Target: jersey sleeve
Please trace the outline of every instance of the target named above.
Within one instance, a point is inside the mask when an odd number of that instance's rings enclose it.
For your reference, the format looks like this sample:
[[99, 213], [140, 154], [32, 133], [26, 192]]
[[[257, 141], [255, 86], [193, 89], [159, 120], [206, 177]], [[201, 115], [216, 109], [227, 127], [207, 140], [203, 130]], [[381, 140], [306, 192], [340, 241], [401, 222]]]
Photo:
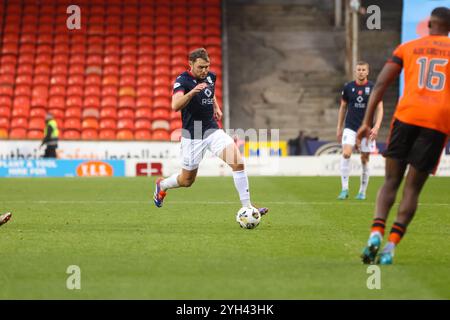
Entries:
[[345, 84], [341, 94], [341, 98], [343, 101], [348, 103], [348, 94], [347, 92], [348, 84]]
[[404, 53], [404, 47], [403, 45], [399, 45], [394, 51], [392, 55], [388, 60], [387, 62], [390, 63], [395, 63], [403, 67]]
[[178, 92], [183, 92], [183, 94], [186, 90], [184, 82], [184, 79], [182, 77], [178, 77], [175, 82], [173, 86], [173, 94], [174, 94]]

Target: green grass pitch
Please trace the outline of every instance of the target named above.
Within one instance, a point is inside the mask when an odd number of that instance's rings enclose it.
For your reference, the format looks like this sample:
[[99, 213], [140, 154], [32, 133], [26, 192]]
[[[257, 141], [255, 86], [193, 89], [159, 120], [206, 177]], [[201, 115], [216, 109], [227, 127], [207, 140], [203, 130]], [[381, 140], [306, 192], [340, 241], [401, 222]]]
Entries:
[[[252, 201], [257, 205], [270, 207], [270, 213], [255, 230], [240, 229], [234, 218], [240, 205], [231, 177], [215, 178], [200, 177], [190, 189], [170, 190], [163, 209], [156, 209], [151, 201], [154, 178], [136, 178], [0, 179], [0, 211], [13, 211], [13, 219], [0, 228], [0, 299], [450, 299], [450, 213], [450, 178], [431, 177], [424, 189], [416, 217], [396, 252], [394, 266], [381, 266], [381, 290], [369, 290], [366, 284], [368, 277], [367, 266], [361, 264], [359, 256], [368, 236], [376, 192], [383, 178], [371, 178], [367, 201], [353, 200], [359, 186], [359, 177], [352, 177], [350, 183], [352, 198], [346, 201], [335, 200], [340, 188], [340, 177], [250, 177]], [[78, 265], [81, 271], [81, 290], [69, 290], [66, 286], [68, 265]], [[394, 218], [394, 210], [388, 221], [388, 232]]]

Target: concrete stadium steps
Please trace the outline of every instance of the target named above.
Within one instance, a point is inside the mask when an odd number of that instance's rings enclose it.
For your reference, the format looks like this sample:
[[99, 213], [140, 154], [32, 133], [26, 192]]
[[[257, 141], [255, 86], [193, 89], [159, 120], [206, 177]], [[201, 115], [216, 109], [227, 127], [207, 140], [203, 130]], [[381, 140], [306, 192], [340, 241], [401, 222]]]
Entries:
[[[247, 1], [227, 0], [230, 78], [230, 112], [232, 128], [248, 128], [252, 125], [256, 128], [280, 128], [282, 140], [296, 137], [300, 129], [311, 135], [316, 135], [323, 139], [334, 140], [341, 92], [344, 83], [351, 79], [346, 79], [344, 71], [345, 49], [345, 29], [333, 27], [333, 6], [331, 1], [314, 1], [304, 0], [271, 2], [262, 0]], [[380, 6], [382, 13], [382, 30], [370, 31], [365, 28], [365, 18], [361, 17], [360, 47], [361, 59], [367, 60], [371, 65], [371, 80], [375, 80], [386, 59], [400, 41], [401, 4], [382, 1], [363, 1], [364, 6], [375, 4]], [[384, 141], [388, 135], [389, 125], [398, 97], [398, 86], [393, 86], [386, 92], [384, 124], [380, 133], [379, 141]]]

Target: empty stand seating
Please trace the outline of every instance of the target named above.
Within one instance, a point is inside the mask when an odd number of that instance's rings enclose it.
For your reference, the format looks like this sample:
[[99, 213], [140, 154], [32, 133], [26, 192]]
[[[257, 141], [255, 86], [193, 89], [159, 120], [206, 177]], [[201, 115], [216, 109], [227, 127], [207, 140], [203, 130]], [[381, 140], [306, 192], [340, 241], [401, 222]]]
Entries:
[[66, 24], [68, 0], [45, 0], [37, 1], [13, 0], [0, 2], [0, 139], [42, 139], [46, 112], [52, 112], [58, 122], [61, 139], [107, 140], [167, 140], [178, 136], [181, 125], [180, 114], [171, 111], [172, 85], [176, 76], [188, 68], [187, 53], [196, 47], [205, 47], [210, 54], [212, 65], [211, 70], [218, 74], [216, 95], [221, 105], [221, 0], [186, 1], [176, 0], [159, 1], [137, 0], [76, 0], [82, 11], [82, 30], [68, 30]]

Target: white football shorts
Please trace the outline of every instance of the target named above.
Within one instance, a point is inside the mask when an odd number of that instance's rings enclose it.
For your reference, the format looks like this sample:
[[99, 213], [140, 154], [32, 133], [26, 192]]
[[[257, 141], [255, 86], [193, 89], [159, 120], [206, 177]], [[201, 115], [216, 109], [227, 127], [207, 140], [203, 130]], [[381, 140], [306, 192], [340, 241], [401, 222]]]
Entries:
[[[343, 129], [342, 141], [342, 145], [346, 144], [349, 145], [355, 146], [356, 142], [356, 132], [348, 128]], [[376, 141], [374, 140], [368, 140], [367, 138], [363, 138], [361, 142], [361, 152], [366, 153], [371, 153], [376, 151]]]
[[197, 169], [206, 152], [209, 151], [216, 156], [219, 156], [226, 147], [235, 141], [222, 129], [218, 129], [204, 139], [189, 139], [182, 137], [181, 140], [181, 164], [183, 169], [191, 171]]

